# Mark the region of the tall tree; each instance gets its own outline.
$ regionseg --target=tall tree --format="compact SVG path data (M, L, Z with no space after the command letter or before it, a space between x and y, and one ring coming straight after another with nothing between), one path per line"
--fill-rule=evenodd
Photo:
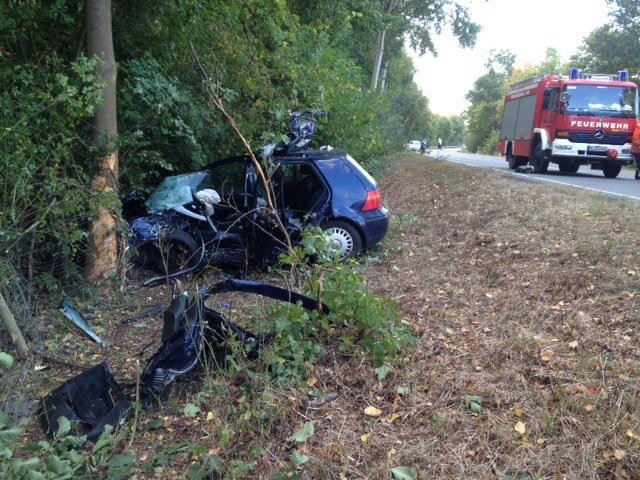
M597 28L583 39L583 43L578 52L571 59L572 65L592 72L605 73L612 73L624 69L628 69L632 79L640 77L640 3L636 0L606 0L610 7L610 21Z
M382 26L378 33L376 51L371 86L371 90L376 90L388 35L398 38L408 38L410 45L421 55L427 52L436 53L432 38L434 34L439 34L445 24L450 24L453 33L458 39L461 46L470 48L475 42L476 36L480 29L479 25L472 22L469 16L468 8L452 0L378 0L378 5Z
M103 279L106 274L115 270L118 254L117 215L118 169L118 154L115 142L117 133L116 93L117 68L114 55L111 19L111 0L86 0L86 25L88 54L90 58L96 57L100 60L96 68L96 76L104 82L103 98L96 108L93 122L92 139L98 153L95 160L95 172L91 184L91 189L98 199L98 212L89 229L89 256L85 274L92 283Z
M466 144L468 149L474 152L481 149L493 154L489 139L496 136L500 121L500 111L505 91L513 72L514 55L506 49L499 51L492 51L486 65L487 73L479 77L474 83L473 88L465 95L470 104L466 112L467 124L467 133Z

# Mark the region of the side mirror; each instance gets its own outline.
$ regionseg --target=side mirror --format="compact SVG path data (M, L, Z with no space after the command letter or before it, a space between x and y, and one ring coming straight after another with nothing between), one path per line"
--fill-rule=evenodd
M562 104L564 107L568 106L571 98L571 94L568 92L563 92L561 95L560 99Z

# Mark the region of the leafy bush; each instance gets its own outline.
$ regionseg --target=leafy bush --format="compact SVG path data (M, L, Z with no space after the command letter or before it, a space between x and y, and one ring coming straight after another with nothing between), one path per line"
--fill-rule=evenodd
M340 263L333 258L326 235L318 227L306 231L301 245L294 248L293 252L282 257L283 263L291 268L299 280L300 291L312 297L320 299L330 310L329 314L316 311L308 312L299 305L293 306L282 304L276 306L269 312L270 326L276 333L276 342L265 357L270 370L278 378L301 378L308 365L325 354L321 342L331 335L338 334L342 352L346 353L359 351L365 354L377 365L394 363L397 357L416 340L405 327L399 307L389 300L368 293L365 280L357 270L357 264L352 260Z
M52 54L37 64L13 65L0 96L0 169L3 173L0 177L0 247L5 253L0 271L12 273L0 278L0 289L15 290L7 284L22 279L27 283L35 284L38 279L42 280L41 284L56 289L59 284L77 276L81 251L86 239L86 228L93 204L87 188L92 168L91 153L85 142L89 137L89 121L101 96L101 87L93 72L96 62L82 57L71 63L66 63Z
M120 131L125 133L121 136L120 149L122 186L124 191L135 187L145 192L156 186L166 175L176 171L190 170L201 163L202 157L201 147L196 139L192 125L197 123L193 110L193 101L187 88L183 87L177 79L166 76L159 62L147 55L142 58L124 62L120 65L121 79L119 91Z

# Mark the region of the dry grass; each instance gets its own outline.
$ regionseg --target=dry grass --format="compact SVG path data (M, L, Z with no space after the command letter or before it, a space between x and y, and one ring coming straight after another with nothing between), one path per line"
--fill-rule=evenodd
M183 440L202 444L224 458L253 459L247 478L271 478L289 462L292 447L286 439L309 419L315 424L315 434L304 450L311 459L302 472L305 479L389 479L392 466L409 466L418 470L420 478L517 479L640 478L640 407L638 379L640 348L637 331L640 270L637 205L574 190L517 181L499 174L406 154L379 180L395 221L389 240L363 262L362 269L372 292L397 300L419 342L384 381L378 381L372 364L361 358L345 357L330 345L328 357L310 369L308 387L284 390L273 384L247 386L247 376L209 373L196 388L177 389L161 408L143 417L134 446L138 458L150 458L164 447ZM104 353L76 336L82 363L108 358L119 375L131 378L134 354L161 328L157 320L140 321L149 327L114 327L105 318L95 320L114 347ZM44 392L74 371L52 365L48 371L31 374L28 383L32 392ZM192 458L188 454L166 467L139 474L139 478L164 478L182 473ZM187 401L197 401L203 410L200 418L186 419L179 414ZM265 422L240 417L267 407L272 412ZM145 303L163 303L165 291L143 292ZM315 396L337 392L338 398L318 407ZM226 427L234 434L225 448L219 446L220 432ZM468 397L481 397L479 414L470 412ZM162 429L147 430L150 419L166 417ZM364 415L366 406L375 406L383 412L378 418ZM513 430L518 421L525 425L524 435ZM205 421L207 410L215 411L216 420Z
M415 466L423 478L640 478L640 429L638 373L640 351L637 329L640 272L635 205L562 188L519 182L501 175L410 155L396 164L394 171L381 179L386 201L399 222L379 261L365 268L372 291L397 299L421 342L417 349L406 353L403 366L383 382L378 382L371 367L335 362L322 377L325 389L342 393L337 403L313 416L319 431L310 454L309 478L339 478L340 472L354 478L389 478L389 465ZM465 403L468 396L482 397L480 414L472 414ZM382 417L375 419L362 415L367 404L383 409ZM524 436L513 429L519 420L526 426ZM396 385L409 389L402 397L394 393ZM365 443L359 437L370 434Z

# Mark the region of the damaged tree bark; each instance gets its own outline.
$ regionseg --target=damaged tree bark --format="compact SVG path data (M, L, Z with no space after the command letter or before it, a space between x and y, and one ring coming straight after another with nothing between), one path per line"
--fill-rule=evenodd
M96 171L91 183L91 190L97 195L99 204L97 214L89 229L89 253L85 273L88 280L95 283L104 278L107 274L116 270L118 255L118 240L116 228L118 223L118 154L115 143L117 133L116 88L117 67L114 56L111 19L111 0L86 0L86 15L87 45L89 58L97 57L100 61L96 68L97 78L105 83L102 104L97 105L93 123L92 141L100 153L95 162Z
M26 358L29 354L29 349L23 336L1 292L0 294L0 318L3 324L10 336L20 358Z

